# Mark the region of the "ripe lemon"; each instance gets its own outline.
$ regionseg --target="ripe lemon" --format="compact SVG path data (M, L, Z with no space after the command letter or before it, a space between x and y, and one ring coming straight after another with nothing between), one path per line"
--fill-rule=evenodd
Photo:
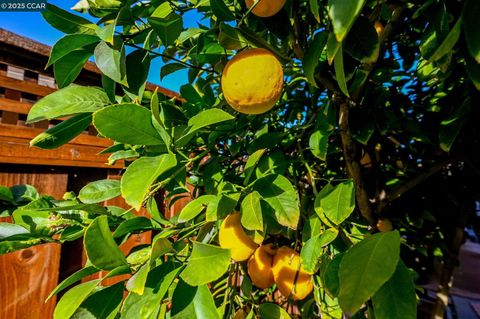
M264 113L272 109L281 96L283 84L283 72L281 64L277 59L270 51L259 48L242 51L236 55L227 64L224 69L221 81L222 89L226 100L230 106L239 112L246 114L259 114Z
M379 219L376 226L379 231L382 232L388 232L393 230L393 226L392 222L388 219Z
M283 7L285 4L286 0L260 0L260 1L255 7L252 11L253 14L260 17L270 17L274 15L280 11ZM245 0L246 4L248 8L251 8L255 2L255 0Z
M284 246L279 248L274 258L272 270L275 282L280 292L287 297L291 296L295 300L301 300L308 296L313 289L313 284L311 275L306 272L301 265L299 254L292 249Z
M240 261L247 260L254 252L258 245L251 239L247 236L241 224L241 218L240 213L236 212L226 217L222 223L219 232L219 242L221 247L226 249L230 249L232 259L236 261Z
M253 284L259 288L264 289L271 287L274 283L273 273L272 270L273 258L275 254L275 250L271 244L263 245L256 249L254 254L250 258L248 262L248 273L251 280Z

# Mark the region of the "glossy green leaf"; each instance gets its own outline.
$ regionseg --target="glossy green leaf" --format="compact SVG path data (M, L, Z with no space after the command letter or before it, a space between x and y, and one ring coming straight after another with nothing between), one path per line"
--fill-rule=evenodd
M47 3L46 10L41 12L44 19L52 26L58 30L68 34L73 33L80 33L95 34L95 30L99 27L93 23L77 15L70 13L51 4Z
M430 61L432 56L445 40L449 32L449 20L448 13L446 9L445 3L441 2L436 7L434 14L431 19L423 33L422 41L419 47L422 57Z
M229 265L231 256L229 249L224 249L219 247L198 242L194 242L192 253L189 259L186 267L181 274L181 278L188 284L194 286L200 286L211 282L218 279L226 272ZM202 272L198 270L202 268Z
M463 17L463 27L465 35L466 43L470 53L476 62L480 64L480 40L479 36L480 30L480 26L478 22L478 18L480 15L480 2L476 0L467 0L464 6Z
M417 318L417 300L415 290L415 286L412 275L409 270L401 260L400 260L393 275L372 297L375 318L380 319L413 319Z
M91 266L88 266L77 271L62 281L50 294L46 300L49 300L52 296L57 294L85 277L91 275L100 271L100 270L95 267Z
M116 197L120 195L120 181L112 179L104 179L95 181L88 184L81 189L78 196L80 200L84 203L97 203L105 201Z
M63 57L69 54L74 50L79 49L92 44L99 42L98 36L89 34L67 34L55 43L51 50L50 56L47 65L47 67L51 65Z
M323 276L323 280L325 287L326 291L333 297L337 297L339 293L340 289L339 274L339 270L342 259L344 255L343 253L336 255L328 264L326 268Z
M109 46L106 42L102 41L96 47L94 53L95 61L97 66L103 74L118 83L128 86L126 75L126 58L124 49L123 45L119 51Z
M130 97L134 99L143 95L147 83L147 79L150 68L151 58L149 52L145 50L135 50L127 55L126 60L126 77L127 75L128 88L125 88L125 91L130 94Z
M281 175L271 174L257 180L253 186L253 189L257 191L262 197L273 209L275 213L275 217L279 224L295 229L297 227L300 215L298 194L288 179Z
M321 160L325 161L326 159L328 147L328 141L330 134L330 132L325 132L321 130L317 130L312 133L312 134L309 139L309 146L310 150L314 156Z
M191 286L187 283L181 280L177 285L173 293L172 299L177 301L172 304L171 315L171 319L202 319L206 318L211 319L221 319L218 313L211 293L207 285L200 285L196 287Z
M161 67L160 72L160 79L163 80L166 76L174 73L180 70L188 68L183 64L174 62L174 63L165 64L165 65Z
M263 155L265 153L266 149L261 149L254 152L254 153L249 156L244 168L245 177L244 181L244 185L248 185L250 181L250 179L253 173L256 166Z
M262 197L257 191L253 191L245 196L241 204L241 223L246 229L263 231L263 220L261 203Z
M476 62L473 58L467 57L465 58L466 62L466 66L467 72L476 89L480 91L480 64Z
M113 234L113 238L117 238L136 231L140 231L152 229L152 223L150 219L143 216L139 216L134 218L128 219L124 221L116 228L114 233Z
M191 201L183 208L178 217L178 222L186 222L191 220L200 214L212 201L216 200L216 196L214 195L203 195Z
M233 120L235 117L224 111L220 109L213 108L203 111L198 114L194 116L188 121L188 125L190 126L189 133L195 132L203 128L211 125L216 124L230 120Z
M122 281L111 286L103 288L94 292L84 301L71 318L74 319L114 319L119 310L123 298L124 284Z
M338 298L342 310L351 316L384 285L393 275L398 264L400 251L400 236L397 230L392 232L378 233L365 239L348 250L342 259L339 270L340 290Z
M163 44L167 46L174 43L179 36L183 29L183 20L181 16L173 12L172 8L168 2L165 2L160 5L157 8L153 13L148 19L148 21L151 25L160 38Z
M335 56L334 61L335 76L336 78L337 83L340 89L345 96L349 97L349 94L346 81L345 74L343 59L343 51L341 46L339 50Z
M342 43L337 41L337 40L334 33L330 32L327 39L326 49L327 57L328 64L331 65L332 64L335 57L337 55L338 51L341 47Z
M320 235L315 236L311 238L306 242L302 248L300 257L301 255L302 264L305 270L310 273L315 273L318 269L321 256L323 252L323 248L332 242L336 238L338 234L338 230L334 228L329 228Z
M225 3L224 0L210 0L210 4L212 11L217 18L221 21L230 21L235 20L235 18Z
M338 41L340 42L344 39L360 13L366 0L329 0L329 16L332 22L334 32Z
M309 0L310 11L313 15L319 24L321 22L320 17L320 8L319 1L317 0Z
M327 32L323 32L316 34L313 38L309 43L309 47L305 53L303 60L303 67L305 75L309 83L314 86L318 88L315 78L315 70L319 63L321 55L325 48L327 42L328 36ZM310 0L312 1L317 3L317 0Z
M96 32L97 36L102 40L110 44L112 44L114 43L114 39L116 23L109 23L111 24L104 25L104 26L97 29Z
M449 152L456 138L460 132L464 124L468 119L471 112L471 104L470 99L467 99L451 115L440 123L439 136L440 148L446 152Z
M220 32L218 36L218 41L221 46L228 50L238 50L247 45L247 41L243 38L236 28L234 28L225 23L221 22L220 27L219 26ZM224 1L222 0L216 0L219 1Z
M333 222L338 225L342 223L353 211L355 206L355 194L353 182L350 179L337 185L330 190L319 193L316 200L316 207L320 207L324 214Z
M107 216L99 216L89 225L85 232L84 241L84 245L86 254L91 263L96 267L103 270L111 270L117 267L127 265L127 262L123 254L115 242L109 227Z
M260 305L258 309L260 316L261 319L289 319L291 318L287 312L281 307L276 304L272 303L264 303Z
M148 273L146 282L145 282L143 294L139 295L135 293L130 293L126 298L122 308L121 319L134 319L157 318L158 308L173 282L182 268L177 266L172 262L166 262L153 269Z
M121 193L127 203L136 209L139 210L151 186L159 176L177 165L177 161L175 156L171 154L166 154L155 157L143 157L138 159L128 166L128 167L121 179Z
M84 113L72 117L62 122L40 134L30 141L30 146L34 146L45 149L52 149L57 148L69 142L88 128L92 120L92 117L90 113Z
M102 89L94 87L85 87L72 84L72 85L54 92L43 98L33 105L27 117L27 123L32 123L47 119L53 119L79 113L89 113L97 111L110 103L109 99L105 92Z
M76 50L64 56L58 60L54 64L54 71L55 79L59 88L64 88L73 83L81 72L85 64L88 60L92 54L89 51L81 49L83 50Z
M429 61L436 61L440 59L446 55L451 53L454 47L458 41L460 37L461 32L462 18L459 18L439 47L437 48L429 59Z
M162 145L163 141L152 123L152 113L147 109L138 105L129 103L127 104L112 105L94 113L93 118L93 123L96 129L104 136L112 139L120 143L136 145Z
M63 295L56 306L53 317L55 319L61 319L70 318L75 312L82 303L93 291L101 281L100 279L98 280L94 280L82 283L72 288Z
M373 24L365 17L359 17L352 28L345 40L344 46L343 47L345 52L346 52L354 58L363 63L373 63L377 61L379 55L380 47L379 38Z
M0 240L3 240L11 236L22 234L28 234L29 232L27 229L21 226L16 224L0 222Z

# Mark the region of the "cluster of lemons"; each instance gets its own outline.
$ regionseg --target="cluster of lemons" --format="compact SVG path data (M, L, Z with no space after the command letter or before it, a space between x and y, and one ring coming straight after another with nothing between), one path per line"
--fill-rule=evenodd
M276 57L268 50L262 48L246 49L238 53L227 63L223 71L221 82L223 93L226 100L229 105L240 113L249 114L261 114L271 110L281 96L283 85L283 71L282 66ZM260 17L269 17L274 15L280 11L284 5L286 0L246 0L246 4L248 8L252 8L252 13Z
M231 250L231 255L232 259L238 262L248 260L247 267L249 276L253 284L259 288L263 289L267 289L271 287L275 284L282 295L295 300L301 300L308 296L313 289L313 285L311 274L305 271L301 263L299 254L291 248L284 246L278 248L271 244L258 245L247 235L242 227L240 213L236 212L225 218L220 228L219 235L220 247Z

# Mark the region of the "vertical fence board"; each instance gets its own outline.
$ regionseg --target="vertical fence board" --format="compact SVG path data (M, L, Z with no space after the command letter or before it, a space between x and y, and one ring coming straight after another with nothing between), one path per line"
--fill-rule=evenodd
M49 293L54 289L58 282L61 246L57 244L44 244L0 256L0 318L31 319L43 319L52 317L56 299L52 298L48 303L44 302ZM59 199L66 190L67 180L67 174L62 171L32 168L20 170L10 165L3 165L0 169L0 185L9 186L24 184L34 185L40 193L49 194Z

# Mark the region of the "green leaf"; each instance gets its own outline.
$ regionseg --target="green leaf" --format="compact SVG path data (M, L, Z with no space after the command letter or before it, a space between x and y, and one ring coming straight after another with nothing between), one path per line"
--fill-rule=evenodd
M225 194L217 195L217 199L209 204L206 211L206 221L216 221L220 219L224 218L234 210L237 204L238 200L240 196L240 193L236 193L232 194Z
M467 72L474 85L476 89L480 91L480 64L476 62L473 58L472 58L468 56L466 58L465 56L466 66Z
M142 96L145 90L148 75L150 67L151 59L149 52L145 50L141 49L140 50L136 50L128 54L126 58L126 77L127 75L128 88L125 88L125 92L130 93L131 98L134 99Z
M188 125L190 126L189 133L190 134L208 126L230 120L233 120L235 117L224 111L220 109L214 108L212 109L208 109L201 112L194 116L188 121Z
M335 56L334 61L335 77L340 89L345 96L349 97L349 94L345 77L343 58L343 51L341 46Z
M4 201L12 204L15 202L13 194L9 187L1 186L0 184L0 201Z
M91 56L90 52L86 50L75 50L55 62L54 67L54 73L55 79L59 88L63 88L66 87L75 81L75 80L81 72L85 64Z
M319 159L324 161L326 160L328 145L328 141L330 134L330 132L326 132L321 130L317 130L312 133L312 134L309 139L309 147L313 155Z
M50 294L47 298L47 302L52 296L57 294L73 284L87 276L91 275L100 271L100 270L95 267L91 266L88 266L77 271L62 281Z
M87 228L84 237L84 245L86 254L93 266L103 270L111 270L117 267L128 265L126 259L114 240L108 224L107 216L98 216Z
M120 143L136 145L160 145L165 144L152 123L152 113L144 107L134 104L126 104L112 105L94 113L93 118L93 123L96 129L104 136L112 139Z
M122 281L111 286L100 289L91 294L81 305L76 311L72 317L72 319L113 319L118 312L123 298L124 284Z
M247 42L241 35L236 28L234 28L225 23L221 22L219 28L218 43L223 47L228 50L239 50L248 44ZM221 1L223 0L216 0Z
M343 253L335 255L335 256L328 264L323 275L323 279L326 291L333 297L337 297L339 293L340 289L339 274L339 270L342 259L344 255Z
M349 249L345 254L341 261L339 270L340 290L338 298L341 309L349 315L353 314L387 282L392 276L398 264L400 251L400 236L398 231L391 231L393 232L378 233L362 241Z
M30 142L30 146L34 146L45 149L52 149L57 148L67 143L73 139L85 130L90 125L92 118L91 113L86 113L77 115L60 123L44 132L38 135L32 140Z
M459 18L446 37L440 45L434 52L428 60L432 62L439 60L446 55L451 53L459 38L461 33L461 28L462 18Z
M127 203L136 209L139 210L153 182L161 175L178 164L175 156L171 154L164 154L156 157L143 157L136 160L130 165L128 167L121 179L121 193Z
M110 104L109 98L102 89L94 87L85 87L73 84L65 88L59 90L43 98L33 105L27 117L27 123L32 123L47 119L49 120L79 113L87 113L94 112L102 108L106 105Z
M341 42L338 42L333 32L330 32L328 36L326 48L327 54L327 60L329 65L331 65L337 53L341 46Z
M207 285L201 285L197 287L193 287L184 281L180 280L173 293L172 299L177 302L172 303L171 316L172 319L202 319L206 318L211 319L221 319L218 313L211 293Z
M73 51L84 47L88 45L93 44L99 42L99 38L95 35L85 34L67 34L55 43L51 50L50 56L46 67L51 65L63 57L69 54Z
M150 219L143 216L139 216L124 221L116 228L114 233L113 234L113 238L117 238L136 231L147 230L152 229L152 223Z
M264 303L260 305L258 309L260 316L261 319L289 319L291 318L287 312L281 307L276 304L272 303Z
M201 213L212 201L216 200L216 195L204 195L195 199L190 202L183 208L178 217L178 221L180 223L189 221L193 219Z
M302 264L307 272L311 273L315 273L318 269L321 256L323 252L323 248L332 242L336 238L338 234L338 230L334 228L329 228L320 235L315 236L311 238L306 242L302 248L301 252L301 256Z
M351 30L345 40L344 46L343 47L345 51L354 58L363 63L373 63L377 61L380 49L380 44L377 32L367 17L359 17Z
M248 185L251 177L256 167L264 153L265 153L266 149L260 149L255 152L249 156L244 168L245 177L244 181L244 185Z
M78 198L84 203L97 203L105 201L116 197L121 194L120 189L120 181L112 179L103 179L105 180L100 180L89 183L80 190Z
M309 0L310 10L313 15L314 16L318 23L320 23L320 12L319 1L317 0Z
M224 0L210 0L210 4L213 14L221 21L231 21L235 20L235 18L225 3Z
M449 31L449 19L447 10L444 2L440 2L436 7L437 7L436 11L432 17L431 17L426 29L423 32L422 41L419 48L422 56L429 61L433 55L439 46L443 43L447 36Z
M147 279L150 269L150 264L146 263L129 279L126 285L126 289L129 291L139 295L143 295Z
M135 293L130 293L125 300L122 310L121 319L134 319L157 318L159 317L154 315L158 312L158 308L173 282L182 268L170 261L162 264L159 266L151 270L148 274L144 289L143 294L139 295Z
M0 240L2 240L11 236L22 234L28 234L29 232L27 229L21 226L16 224L6 223L0 222Z
M83 18L68 12L55 6L51 4L47 3L46 10L42 11L41 13L45 20L52 26L58 30L68 34L73 33L80 33L95 34L95 30L99 27L93 23Z
M319 63L321 55L324 49L327 42L327 32L322 32L315 35L311 41L309 42L309 46L304 56L303 61L303 66L304 72L308 82L313 86L318 87L316 83L315 76L315 70ZM317 3L317 0L310 0L314 2Z
M115 23L111 23L102 27L97 29L96 32L97 36L102 40L108 43L113 45L114 43L114 36L115 34L116 20Z
M186 267L180 275L183 280L188 284L194 286L200 286L209 283L218 279L226 272L231 260L230 250L211 245L205 244L198 242L194 242L192 253L189 259ZM203 271L199 271L200 268Z
M55 319L61 319L70 318L75 312L82 303L93 291L101 281L100 279L82 283L72 288L63 295L56 306L53 317Z
M439 132L439 140L441 149L445 151L445 152L449 152L456 138L460 132L464 124L468 119L471 112L471 105L470 98L463 102L458 109L446 119L441 122Z
M263 220L261 202L261 198L260 194L256 191L254 191L246 195L241 204L241 222L244 227L249 230L256 230L263 231Z
M393 275L372 297L375 318L380 319L413 319L417 318L417 303L415 289L415 285L411 274L409 270L401 260L400 260Z
M360 13L366 0L329 0L329 16L332 22L333 27L336 38L339 43L344 39Z
M352 180L348 180L337 185L330 190L323 192L321 192L317 195L315 207L320 207L322 211L331 221L337 225L341 224L353 211L355 206L355 195L354 186Z
M275 174L271 174L257 180L253 186L253 187L271 207L274 211L276 219L281 225L296 229L300 216L299 201L297 192L288 179L283 176Z
M160 74L160 79L162 80L168 75L172 74L177 71L187 68L184 64L180 63L174 63L176 62L172 63L166 64L165 65L161 67Z
M157 8L148 19L148 21L154 30L158 35L165 46L171 45L176 41L183 29L183 20L181 16L173 12L172 8L168 2L164 2L159 6Z
M103 74L118 83L128 86L128 83L126 77L126 59L124 47L123 45L119 51L110 47L106 42L102 41L96 47L94 53L95 61L97 66Z
M467 0L464 6L463 17L463 25L467 46L472 57L480 64L480 39L478 35L480 34L480 26L478 22L478 18L480 15L480 2L476 0Z

